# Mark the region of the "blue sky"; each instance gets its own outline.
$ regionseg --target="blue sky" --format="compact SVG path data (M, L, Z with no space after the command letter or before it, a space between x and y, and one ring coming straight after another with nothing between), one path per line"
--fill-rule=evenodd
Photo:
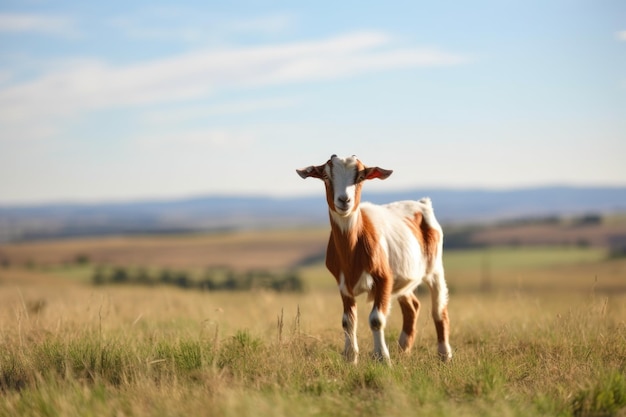
M300 2L260 1L199 2L119 1L96 2L0 0L0 205L74 201L87 202L249 193L283 196L322 193L321 183L299 179L294 169L324 162L332 153L358 156L367 164L395 170L391 178L366 185L370 189L453 188L512 188L540 185L626 185L626 2L597 0L434 2L342 2L332 1Z

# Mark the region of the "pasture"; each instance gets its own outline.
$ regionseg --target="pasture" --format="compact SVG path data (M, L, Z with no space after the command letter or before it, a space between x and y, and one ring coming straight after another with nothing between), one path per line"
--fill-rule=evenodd
M460 415L469 416L626 416L626 258L608 259L605 249L593 247L502 247L448 252L443 256L450 288L451 343L456 357L445 365L437 359L435 334L427 291L419 291L422 304L415 349L405 356L392 348L392 367L387 367L367 358L372 345L366 319L370 306L360 297L358 334L362 353L358 366L346 365L342 358L341 303L332 278L319 263L309 262L325 245L327 231L308 230L242 234L66 240L0 246L4 264L0 270L0 415L14 416L176 416L199 415L226 416ZM156 286L92 286L89 278L95 266L104 263L137 267L180 268L196 273L211 265L233 265L240 268L297 268L309 287L305 293L249 292L208 292ZM393 347L401 329L399 307L393 306L386 337Z

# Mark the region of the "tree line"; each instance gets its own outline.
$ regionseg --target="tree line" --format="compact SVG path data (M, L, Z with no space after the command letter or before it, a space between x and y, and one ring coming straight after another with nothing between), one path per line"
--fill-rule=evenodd
M278 272L259 270L237 271L228 267L213 267L206 269L203 275L199 278L186 271L176 271L166 268L159 271L151 271L146 268L129 268L121 266L107 267L99 266L93 271L92 280L93 285L119 285L126 284L150 286L160 285L171 286L186 289L194 289L212 291L246 291L258 289L274 290L280 292L303 292L305 288L304 282L296 271Z

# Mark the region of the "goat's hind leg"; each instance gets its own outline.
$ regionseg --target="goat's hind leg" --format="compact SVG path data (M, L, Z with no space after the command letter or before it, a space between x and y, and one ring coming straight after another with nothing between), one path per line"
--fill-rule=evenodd
M450 326L448 314L448 290L444 275L443 268L432 273L430 277L426 281L430 289L432 304L432 315L437 333L438 347L438 352L441 359L446 361L452 358L452 351L449 342L449 336Z
M406 352L410 351L414 342L416 334L416 325L419 313L420 304L419 301L414 293L409 293L398 297L398 301L400 306L403 318L403 328L398 341L401 351Z

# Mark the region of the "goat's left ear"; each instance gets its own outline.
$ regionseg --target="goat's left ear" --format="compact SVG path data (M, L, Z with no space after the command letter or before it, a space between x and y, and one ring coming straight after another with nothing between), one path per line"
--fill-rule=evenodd
M296 172L304 179L311 177L322 179L324 173L325 165L322 165L318 166L311 166L301 169L296 169Z
M365 167L362 172L360 176L362 180L369 180L377 178L383 180L387 178L392 174L392 170L383 169L378 167Z

